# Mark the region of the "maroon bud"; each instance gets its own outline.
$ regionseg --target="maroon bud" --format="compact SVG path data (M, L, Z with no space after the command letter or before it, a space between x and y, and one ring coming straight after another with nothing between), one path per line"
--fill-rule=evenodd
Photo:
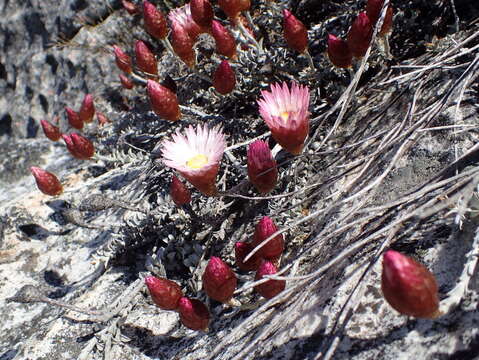
M143 41L137 40L135 44L135 50L136 64L141 71L149 75L157 76L157 64L155 56Z
M83 128L84 124L82 120L80 118L78 113L72 109L68 107L65 107L65 110L67 115L68 123L73 127L80 130Z
M228 61L223 60L220 64L216 70L213 75L213 79L212 80L213 86L220 94L225 95L231 92L234 88L236 83L236 79L235 74Z
M373 27L379 19L380 15L384 2L384 0L368 0L366 6L366 13ZM389 6L388 6L383 24L379 32L378 36L383 36L389 33L392 29L393 13L393 9Z
M86 94L84 98L78 114L80 118L83 122L88 123L92 122L95 113L94 100L92 95L90 94Z
M237 284L237 279L235 275L228 265L223 262L219 257L211 257L206 267L202 277L204 290L209 297L217 301L225 303L231 300Z
M244 271L250 271L257 270L262 260L256 252L249 260L245 262L244 259L250 252L252 248L251 244L244 242L235 242L235 254L236 264L238 268Z
M340 68L347 68L351 67L352 63L352 54L350 50L346 41L335 36L329 33L328 38L328 48L327 50L329 58L333 65Z
M370 21L368 17L365 12L361 12L354 21L347 35L347 43L350 50L353 56L357 58L362 58L366 53L371 41L373 29Z
M182 324L188 328L194 330L200 330L207 331L208 326L210 317L210 314L207 307L200 301L195 299L190 299L186 297L182 297L179 301L179 305L178 310Z
M236 17L237 17L244 6L245 4L242 3L241 0L218 0L218 5L221 9L231 20L235 21Z
M212 24L212 35L215 40L216 46L216 52L221 55L225 56L229 58L236 58L236 43L232 35L229 30L224 27L219 21L213 19Z
M211 28L211 23L214 17L213 9L211 3L207 0L191 0L190 3L191 14L194 21L200 26L207 28Z
M146 31L153 37L160 40L166 38L168 31L166 19L162 13L150 2L145 0L143 3L143 12L144 26Z
M122 49L115 45L113 47L114 49L115 59L117 67L122 71L128 74L132 72L132 62L130 56L125 53Z
M144 279L147 286L151 297L154 303L160 308L164 310L174 310L178 309L180 298L184 295L179 285L174 282L164 278L159 278L152 276L148 276Z
M383 265L381 286L383 294L388 303L397 311L402 314L419 318L435 318L441 315L439 311L438 287L434 275L424 266L411 258L389 249L383 256Z
M271 151L267 143L261 140L258 140L249 145L247 156L247 164L249 181L251 182L260 193L265 194L273 190L276 185L278 174L276 162L273 158Z
M308 45L308 37L306 28L303 23L299 20L288 10L284 9L283 12L283 29L284 37L289 47L301 53L306 52Z
M181 113L176 95L169 89L163 86L157 82L152 80L148 80L147 85L147 91L151 106L153 111L159 116L167 120L172 121L176 121L181 117Z
M194 44L192 39L185 28L179 25L172 26L171 38L171 42L173 49L180 59L190 68L194 68L196 63L196 56L195 52L193 48Z
M170 194L175 204L179 207L183 206L191 201L191 194L190 190L186 187L184 183L180 181L177 177L173 175L171 184L170 185Z
M272 219L265 215L257 224L254 232L252 247L254 248L262 243L266 239L278 230ZM284 249L284 241L283 236L284 235L280 234L269 240L269 241L257 252L259 256L266 259L271 260L278 258L282 253Z
M30 170L34 177L36 181L38 189L43 193L47 195L54 196L59 195L63 192L63 188L59 180L54 174L40 168L32 166Z
M133 88L134 86L134 84L132 80L123 74L119 74L120 82L123 88L128 89L128 90Z
M246 11L250 9L251 5L251 0L239 0L240 5L240 11Z
M272 280L272 279L260 284L255 286L255 291L265 298L269 300L284 290L286 282L285 280ZM273 275L277 273L277 269L275 265L271 261L263 260L258 269L255 276L255 281L262 279L266 275Z
M61 137L61 133L59 127L56 126L52 124L46 120L41 120L40 122L44 133L46 137L50 139L52 141L58 141Z
M138 10L135 4L127 0L122 0L122 5L125 10L131 15L134 15L138 13Z
M110 122L110 121L103 113L99 112L97 112L97 117L99 125L99 126L103 126Z
M73 133L69 135L63 134L62 137L66 144L67 148L71 154L73 156L78 159L85 160L90 159L94 155L95 149L91 141L84 137L76 133Z

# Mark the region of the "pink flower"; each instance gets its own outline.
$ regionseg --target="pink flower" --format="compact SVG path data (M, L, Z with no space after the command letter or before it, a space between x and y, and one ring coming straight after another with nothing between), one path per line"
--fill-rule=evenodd
M260 193L265 194L273 190L277 182L278 173L275 160L273 159L271 151L267 143L261 140L258 140L249 145L247 156L247 164L249 181L251 182Z
M159 278L152 276L148 276L144 279L146 284L153 302L159 307L164 310L174 310L178 308L180 298L184 295L179 285L172 281L164 278Z
M40 168L32 166L30 170L36 180L37 186L41 192L47 195L54 196L61 194L63 192L63 188L58 178L54 174Z
M237 280L236 276L228 265L219 258L214 256L210 258L203 274L202 279L203 289L209 297L219 302L226 303L230 301L236 288Z
M419 318L435 318L440 315L439 310L438 287L434 275L424 266L411 258L392 250L388 250L383 257L383 265L381 287L384 296L388 303L397 311L402 314Z
M191 12L190 4L187 4L181 7L171 10L168 17L172 24L172 27L178 26L183 28L191 38L192 42L196 40L199 34L205 32L193 19Z
M166 166L176 169L182 176L200 191L208 196L214 196L217 192L215 181L226 145L225 138L220 127L209 129L205 126L200 125L195 129L191 126L186 129L186 135L182 135L178 131L173 136L173 141L167 140L163 142L163 161Z
M284 81L282 85L278 83L271 85L271 91L261 91L262 97L258 102L260 113L266 123L270 129L273 137L285 150L295 155L300 154L303 148L305 139L309 131L309 89L305 86L301 86L293 82L290 90Z

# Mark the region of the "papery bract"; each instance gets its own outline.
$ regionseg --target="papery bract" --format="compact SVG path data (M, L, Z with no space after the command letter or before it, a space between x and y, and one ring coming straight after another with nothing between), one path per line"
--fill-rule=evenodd
M269 300L284 290L286 284L286 280L275 280L271 279L261 284L255 286L255 291L265 298ZM255 281L260 280L266 275L273 275L277 273L277 269L275 265L270 261L264 260L260 265L256 273L255 277Z
M170 186L170 194L174 203L179 207L184 205L190 202L191 200L191 193L184 183L180 181L177 177L173 175L172 180Z
M177 121L181 116L181 114L176 94L169 89L163 86L157 82L152 80L147 80L147 92L150 102L153 111L159 116L167 120L172 121Z
M220 94L225 95L231 92L234 88L236 84L236 79L234 71L230 65L227 60L223 60L215 71L213 75L212 80L213 86Z
M210 315L208 308L200 301L196 299L190 299L186 297L182 297L179 302L178 310L182 324L190 329L195 330L201 330L206 331L209 323Z
M273 137L285 150L295 155L300 154L303 148L305 139L309 131L309 90L306 86L301 86L293 82L290 90L285 82L282 86L278 83L271 85L271 91L261 91L262 97L258 102L260 109L260 114L270 129Z
M372 25L366 13L367 12L361 12L354 21L347 35L347 44L353 56L357 58L362 58L366 53L371 41L372 35L373 30Z
M211 23L214 17L214 12L211 3L207 0L190 0L190 6L191 14L194 21L199 25L207 29L211 27Z
M381 287L384 296L388 303L397 311L402 314L419 318L435 318L440 315L439 310L438 287L434 275L424 266L411 258L392 250L388 250L383 257L383 265Z
M88 123L92 122L95 112L94 102L93 95L91 94L86 94L84 98L78 114L80 118L83 122Z
M213 38L215 39L216 48L216 52L221 55L225 56L229 58L236 58L236 43L232 35L229 30L222 25L219 21L213 19L211 29Z
M44 133L46 137L52 141L58 141L61 137L61 132L59 128L48 121L46 120L41 120L40 122Z
M165 165L175 169L189 182L200 191L207 196L214 196L217 192L215 181L226 144L224 135L220 127L210 129L206 126L199 126L195 129L191 126L186 129L186 135L182 135L178 131L173 136L173 141L165 140L162 144L163 161Z
M252 247L256 247L273 234L278 230L272 219L268 216L264 216L258 223L255 228L255 234L254 232ZM257 253L262 257L266 259L272 260L278 258L282 253L284 249L284 240L282 234L278 234L273 238L268 241Z
M178 307L180 298L184 295L179 285L172 281L164 278L159 278L152 276L148 276L144 279L146 284L153 302L160 308L164 310L176 310Z
M237 285L237 279L230 267L219 258L214 256L210 258L202 277L203 289L210 298L220 302L227 303L232 297Z
M171 35L171 42L173 49L179 58L190 68L194 68L196 63L196 56L195 52L193 48L194 43L193 40L188 33L185 28L179 25L173 25Z
M333 65L340 68L348 68L352 66L352 54L350 50L346 41L335 36L329 33L328 38L328 48L327 50L328 56Z
M250 243L242 242L235 242L235 256L236 264L238 268L244 271L250 271L257 270L262 260L258 253L253 254L253 255L248 261L244 261L245 257L248 255L253 248Z
M283 31L284 37L289 47L301 53L306 52L308 45L308 37L306 28L303 23L299 20L288 10L284 9L283 12Z
M47 195L54 196L61 194L63 192L63 188L60 182L56 176L52 173L37 167L31 166L30 170L34 177L37 184L38 189L43 193Z
M158 10L155 5L146 0L143 3L143 17L145 30L153 37L159 40L166 38L168 31L166 19L161 11Z
M132 72L132 61L129 55L128 55L119 47L115 45L113 47L114 49L115 59L117 67L122 71L128 74Z
M144 42L138 39L135 44L135 50L136 64L140 70L148 75L152 76L156 76L158 72L157 68L157 64L155 56Z
M84 123L80 118L77 112L72 109L68 107L65 107L65 111L67 115L67 118L69 125L79 130L83 129Z
M271 151L267 143L261 140L257 140L249 145L247 156L247 165L249 181L251 182L260 193L265 194L273 190L276 185L278 173L275 160L273 159Z
M72 133L69 135L63 133L62 137L66 144L67 149L68 149L72 156L78 159L85 160L90 159L94 154L95 150L94 146L90 140L76 133Z

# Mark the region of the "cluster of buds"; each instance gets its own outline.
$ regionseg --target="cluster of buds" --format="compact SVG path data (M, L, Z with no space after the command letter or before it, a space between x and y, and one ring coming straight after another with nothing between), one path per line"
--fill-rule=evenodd
M361 12L353 22L347 36L347 40L344 40L331 34L328 35L327 43L328 51L327 49L328 56L333 65L339 68L348 68L352 66L352 58L363 58L370 45L374 27L379 18L384 2L384 0L367 0L366 11ZM392 30L393 9L389 6L386 11L386 15L382 26L378 34L381 37L386 37Z
M434 275L424 266L413 259L393 250L388 250L383 257L383 263L381 287L384 296L387 301L395 310L404 315L420 318L435 318L441 315L439 311L438 287Z
M145 277L145 284L146 284L153 302L162 310L168 310L177 311L180 316L180 320L183 325L193 330L207 330L210 318L210 314L208 309L201 301L185 297L179 285L172 281L164 278L159 278L152 276Z

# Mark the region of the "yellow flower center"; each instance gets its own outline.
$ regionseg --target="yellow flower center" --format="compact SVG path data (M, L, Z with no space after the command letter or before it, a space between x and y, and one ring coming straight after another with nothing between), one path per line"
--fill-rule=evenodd
M285 122L288 121L289 117L289 112L287 111L285 111L281 113L280 116Z
M202 167L208 163L208 159L205 155L201 154L198 154L189 159L186 163L187 166L193 169L198 169Z

